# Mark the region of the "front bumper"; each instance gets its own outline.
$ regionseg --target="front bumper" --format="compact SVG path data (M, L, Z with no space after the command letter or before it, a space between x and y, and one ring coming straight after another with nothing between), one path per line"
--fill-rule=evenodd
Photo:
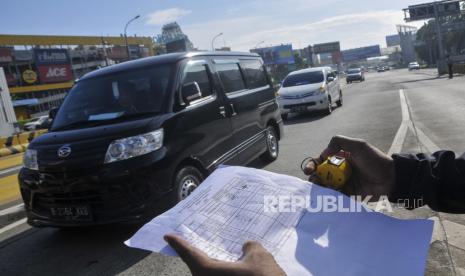
M169 207L170 203L166 196L170 191L171 183L166 184L171 180L171 170L163 166L164 162L160 162L160 152L153 153L127 160L104 165L100 168L77 170L73 172L39 172L23 168L19 175L20 191L25 204L28 223L37 227L50 226L62 227L71 226L81 226L105 224L119 222L133 222L140 221L155 213L160 212ZM83 206L90 211L90 216L84 219L71 216L58 217L53 214L52 208L82 207Z
M279 104L280 108L281 114L295 113L299 113L311 111L325 110L328 106L328 99L326 94L319 94L321 95L312 96L304 98L298 99L284 99L282 98L278 99Z
M357 81L362 80L362 76L360 75L354 75L352 76L348 75L347 77L346 75L346 80L349 81Z

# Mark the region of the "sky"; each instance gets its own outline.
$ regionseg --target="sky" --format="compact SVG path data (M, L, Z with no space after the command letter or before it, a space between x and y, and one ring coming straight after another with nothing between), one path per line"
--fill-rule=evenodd
M228 46L237 51L247 51L263 41L260 47L292 43L294 50L315 44L336 41L341 41L341 49L347 49L378 44L385 48L385 35L396 34L396 24L404 24L402 9L410 5L423 3L417 0L326 0L322 1L308 0L235 0L231 1L219 0L214 1L200 0L191 1L171 0L79 0L75 1L57 0L12 0L0 3L0 34L68 35L117 36L121 34L127 21L135 16L140 15L128 28L128 35L147 36L154 36L160 33L163 24L175 21L179 23L184 33L188 35L194 46L200 49L210 49L211 39L218 33L224 34L215 41L215 47ZM421 26L423 22L415 22L408 25Z

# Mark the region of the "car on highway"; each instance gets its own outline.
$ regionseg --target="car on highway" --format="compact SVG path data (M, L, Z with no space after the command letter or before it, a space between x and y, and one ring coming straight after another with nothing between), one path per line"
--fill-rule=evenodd
M414 61L416 62L410 62L408 65L408 67L409 71L416 70L420 70L420 66L418 62Z
M338 106L342 106L343 102L342 92L338 76L335 73L330 67L315 67L292 72L285 77L280 88L277 93L278 97L278 101L283 119L286 120L291 113L301 113L311 111L323 111L328 115L332 113L334 102Z
M384 66L378 66L377 69L378 74L379 73L387 71L386 70Z
M25 206L29 224L36 226L48 226L63 227L137 221L172 206L189 195L202 181L205 177L221 164L234 165L244 165L258 157L268 162L275 160L279 153L279 141L283 134L283 125L272 84L260 56L250 53L218 52L198 52L169 54L126 62L90 72L76 82L59 109L50 113L53 121L49 132L33 140L24 156L24 167L19 173L20 190Z
M33 119L24 125L24 130L30 131L38 129L43 129L48 128L49 122L49 116L47 115L45 116L41 116Z
M360 68L352 68L347 70L346 79L347 84L351 83L354 81L358 81L362 82L365 81L365 76L364 71Z

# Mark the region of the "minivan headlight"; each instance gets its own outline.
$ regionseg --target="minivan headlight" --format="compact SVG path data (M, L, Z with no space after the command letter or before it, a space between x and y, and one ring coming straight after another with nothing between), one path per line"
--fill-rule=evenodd
M23 157L23 163L25 168L32 170L38 170L37 154L37 150L31 149L27 149Z
M104 163L109 163L124 160L149 153L159 149L163 146L163 141L164 133L163 129L158 129L158 130L144 134L120 139L113 141L109 146L106 153Z
M326 90L324 85L323 85L316 91L319 92L321 94L325 93Z

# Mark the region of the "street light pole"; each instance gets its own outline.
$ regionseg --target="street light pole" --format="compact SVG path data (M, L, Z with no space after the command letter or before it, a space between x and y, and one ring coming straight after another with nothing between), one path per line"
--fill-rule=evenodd
M222 31L221 33L220 33L213 37L212 42L211 40L211 45L212 51L215 51L214 46L214 41L219 37L223 35Z
M138 15L128 21L125 26L124 31L125 40L126 48L129 61L130 59L130 54L128 42L127 37L127 28L129 24L140 17L140 15Z

